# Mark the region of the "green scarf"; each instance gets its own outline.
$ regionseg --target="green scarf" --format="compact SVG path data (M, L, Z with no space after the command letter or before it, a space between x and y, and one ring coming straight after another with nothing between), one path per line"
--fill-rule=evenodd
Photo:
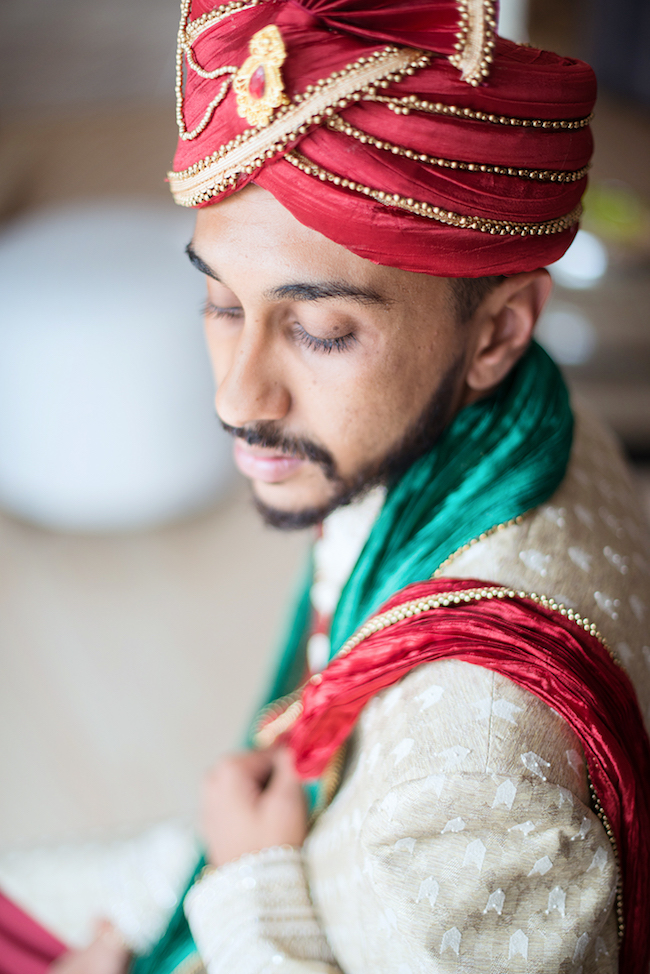
M427 579L451 553L496 525L507 522L544 502L554 493L564 477L572 444L573 422L567 390L557 366L535 342L494 394L461 410L431 450L413 464L401 478L389 486L386 501L338 602L331 629L332 654L336 652L350 635L392 595L410 583ZM295 689L303 668L304 647L310 614L309 595L311 572L303 588L267 700L273 700ZM134 974L171 974L183 957L190 959L195 948L180 905L164 937L148 956L135 960Z

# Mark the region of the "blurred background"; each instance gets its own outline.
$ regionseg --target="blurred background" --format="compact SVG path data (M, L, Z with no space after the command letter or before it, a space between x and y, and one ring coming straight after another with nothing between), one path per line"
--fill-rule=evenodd
M274 533L259 525L214 417L211 384L200 331L201 280L181 255L192 229L192 215L173 205L164 181L175 147L173 80L177 0L21 0L0 9L0 830L0 851L45 842L128 833L169 816L193 820L200 775L223 749L234 746L256 701L308 538ZM540 337L562 366L573 389L618 432L650 507L650 56L650 7L637 0L531 0L530 4L511 0L503 5L501 29L506 36L591 60L599 75L601 94L593 127L597 146L583 232L555 271L556 292L540 326Z

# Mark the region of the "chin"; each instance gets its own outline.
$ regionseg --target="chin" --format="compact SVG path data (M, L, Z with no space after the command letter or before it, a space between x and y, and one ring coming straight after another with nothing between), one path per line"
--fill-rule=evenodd
M251 485L255 507L266 525L283 530L300 530L317 524L331 511L331 499L319 492L310 492L296 489L288 484L270 484L253 481Z
M264 484L261 491L257 483L253 483L253 494L255 505L265 524L278 529L287 531L305 529L319 524L338 507L344 506L360 496L380 482L378 477L359 478L351 485L339 480L338 489L328 493L299 491L282 493L275 489L284 486Z

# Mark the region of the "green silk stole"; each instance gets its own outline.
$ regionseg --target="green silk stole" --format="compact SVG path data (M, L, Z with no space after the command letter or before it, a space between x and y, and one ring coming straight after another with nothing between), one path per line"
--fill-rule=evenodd
M433 447L388 488L386 501L340 597L331 628L332 655L393 594L413 582L427 579L454 551L499 524L506 523L549 499L564 478L572 444L573 419L567 390L558 368L535 341L521 360L491 396L461 410ZM133 974L191 974L198 957L183 911L182 900L164 936L149 954L134 960ZM299 597L284 648L267 696L267 703L294 690L304 670L304 650L310 617L311 571ZM200 862L191 879L190 886L202 866Z

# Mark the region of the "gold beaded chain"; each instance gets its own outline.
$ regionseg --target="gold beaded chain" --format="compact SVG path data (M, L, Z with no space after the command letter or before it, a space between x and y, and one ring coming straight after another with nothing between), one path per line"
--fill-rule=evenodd
M206 30L235 13L257 6L271 0L231 0L203 14L186 24L185 33L188 41L192 43ZM187 0L182 0L181 9L185 7Z
M400 146L387 140L376 137L350 124L339 116L335 115L325 123L329 129L342 133L361 142L430 166L518 177L541 181L570 183L583 179L591 166L587 165L577 170L551 170L520 168L454 160L433 156Z
M400 97L375 94L366 96L364 100L385 104L393 113L408 115L412 110L430 114L454 117L463 120L476 121L510 127L532 127L548 131L571 130L581 129L588 126L594 118L593 112L584 118L570 120L560 119L533 119L495 114L438 102L432 102L421 99L414 95Z
M443 607L495 599L527 599L568 619L599 641L617 666L622 666L595 624L574 610L545 595L520 591L503 586L485 586L457 591L451 591L408 601L371 618L350 637L335 655L332 661L347 656L364 641L374 634L409 618ZM258 729L253 736L255 746L264 748L269 747L291 728L303 712L302 696L306 685L319 685L323 679L323 673L316 673L294 693L271 704L262 711L258 718ZM611 844L617 867L618 878L616 898L618 933L620 939L624 932L624 918L620 858L614 834L591 780L588 775L588 782L594 812L601 822ZM495 530L521 521L524 515L496 527L475 540L481 540ZM272 713L278 714L270 720L265 720Z
M361 643L374 634L411 617L443 607L494 599L525 599L561 615L574 623L599 641L617 666L621 665L595 624L579 613L548 596L512 589L505 586L483 586L483 587L446 592L405 602L368 620L349 638L335 655L332 661L346 656ZM254 734L254 740L257 746L264 747L270 746L295 723L303 711L302 694L308 684L319 685L324 677L321 672L312 675L306 683L293 693L270 704L261 711L257 721L258 729Z
M329 127L388 151L438 167L491 173L545 181L570 182L582 179L588 167L575 171L536 170L444 159L415 152L374 137L344 122L334 113L354 102L369 100L382 103L395 113L407 114L413 110L502 124L539 127L552 130L584 127L592 117L573 121L517 119L474 111L440 103L430 103L413 96L382 96L378 91L431 64L431 55L420 51L389 46L357 60L294 96L293 102L276 110L272 123L249 128L211 154L182 171L167 173L172 192L178 204L194 207L237 185L242 176L249 175L314 126L329 118ZM176 115L181 141L191 141L202 133L228 92L238 68L233 64L208 71L199 64L192 50L193 41L204 31L235 13L257 6L270 0L231 0L189 23L191 0L182 0L176 59ZM435 206L347 181L347 186L388 205L393 205L444 224L496 234L524 235L562 232L579 220L580 207L564 217L540 223L523 223L460 215ZM494 13L491 0L458 0L461 12L456 54L449 60L462 58L467 65L479 48L476 37L483 37L481 78L491 57ZM204 79L224 78L217 94L208 105L199 123L191 131L186 128L184 115L183 78L184 57L190 69ZM290 162L317 178L346 186L346 181L296 154L287 155ZM475 53L467 54L468 43ZM479 20L485 29L477 29Z
M285 149L289 142L294 141L307 132L310 126L319 124L339 110L359 101L366 95L399 82L430 63L430 56L418 50L407 48L398 48L392 45L360 58L312 85L308 85L303 93L296 94L290 104L279 107L270 123L247 129L208 156L182 171L168 173L171 190L177 202L186 206L195 206L235 185L242 175L252 173L266 161Z
M459 29L456 36L455 53L449 56L450 63L460 70L462 79L475 88L488 76L493 58L497 25L495 8L492 0L457 0L459 11Z
M485 586L480 588L474 588L448 592L409 601L395 607L368 620L353 636L349 638L334 658L346 656L363 641L375 633L399 622L427 611L451 605L495 599L526 599L560 614L576 624L600 642L617 665L620 665L596 625L572 609L547 596L511 589L505 586Z
M384 205L397 208L421 217L458 228L474 230L495 235L525 236L532 235L548 235L562 232L574 226L579 220L582 213L582 207L580 203L567 215L547 221L537 222L522 222L511 220L500 220L470 215L462 215L428 203L370 187L364 184L339 176L311 161L297 151L286 152L284 159L306 174L369 197Z
M519 525L536 509L532 508L527 511L507 521L497 524L459 547L448 556L431 575L431 580L436 579L446 574L446 571L451 563L459 556L467 551L478 543L484 541L496 533L512 526Z
M617 843L612 828L593 785L591 778L587 769L587 779L591 798L591 802L594 812L601 822L611 844L617 868L616 905L618 940L622 940L625 930L622 877L622 872L620 866L620 856Z
M233 0L198 18L192 25L188 25L192 0L181 0L181 13L177 38L175 94L176 98L176 119L181 140L188 141L196 139L206 128L215 110L225 97L238 68L232 65L219 68L212 71L205 70L197 61L192 50L192 44L202 30L194 30L190 39L190 27L205 23L204 29L239 11L253 7L268 0ZM203 79L213 80L219 77L225 78L217 94L208 105L201 120L195 128L190 131L185 126L183 88L184 82L183 57L187 59L188 67Z

